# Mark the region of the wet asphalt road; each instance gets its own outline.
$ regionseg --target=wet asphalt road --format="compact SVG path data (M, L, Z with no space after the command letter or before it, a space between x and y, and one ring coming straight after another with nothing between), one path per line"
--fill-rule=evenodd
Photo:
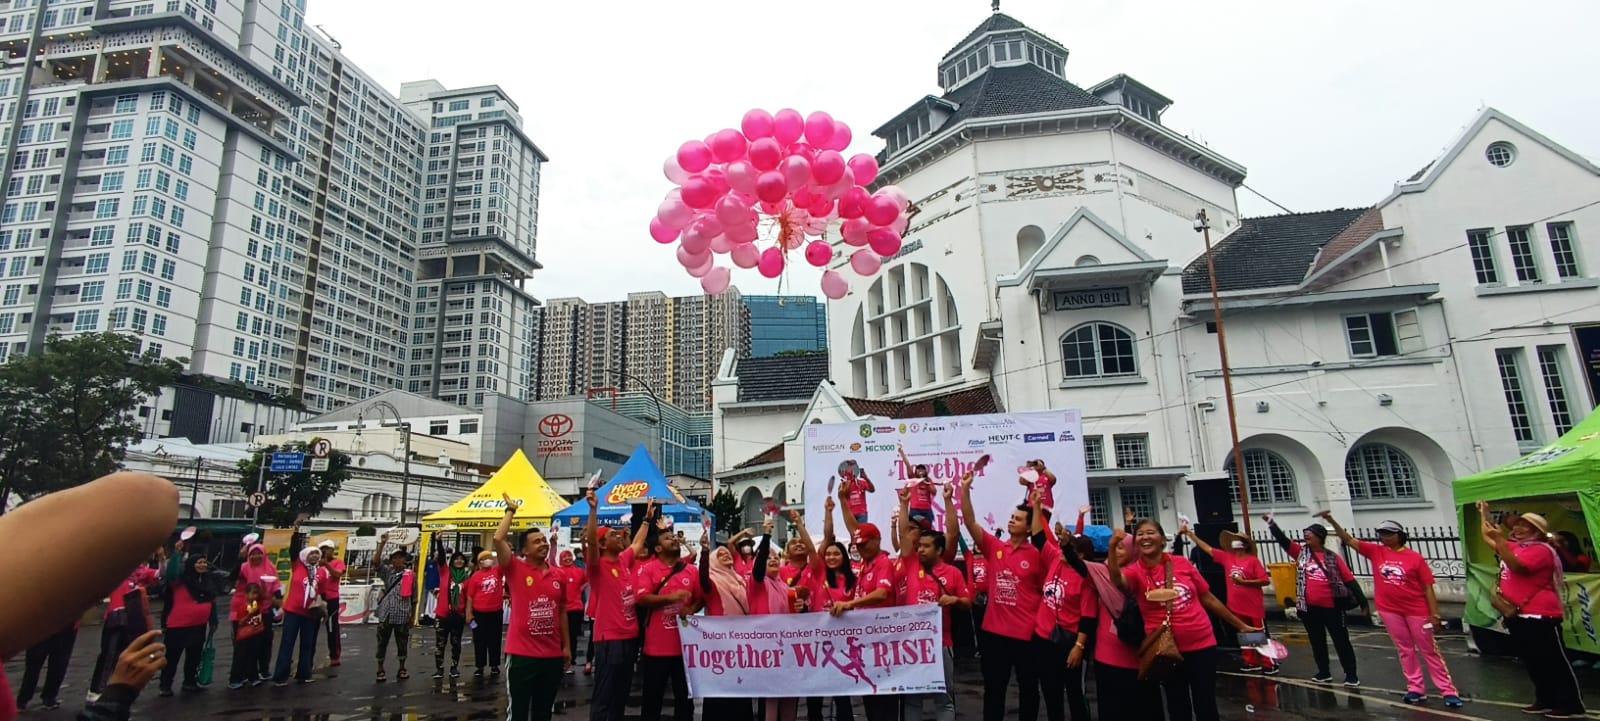
M223 682L231 653L227 639L220 639L217 658L218 682L205 692L166 699L156 697L153 683L135 706L134 719L210 718L231 721L291 721L400 720L463 721L505 718L503 689L497 683L473 681L469 670L460 680L432 680L432 629L420 629L413 635L412 678L402 683L392 679L383 685L374 682L375 627L347 628L344 665L318 668L314 685L229 691ZM1315 669L1299 625L1281 622L1273 627L1292 651L1281 676L1263 679L1225 671L1219 688L1221 718L1232 720L1324 719L1346 721L1386 719L1478 719L1500 721L1529 718L1517 710L1531 699L1531 687L1520 664L1514 659L1477 657L1468 653L1464 635L1444 636L1442 645L1457 684L1468 703L1464 709L1447 710L1435 696L1428 705L1413 708L1399 702L1405 686L1392 645L1381 629L1353 629L1363 685L1358 689L1318 686L1307 681ZM67 706L55 711L25 710L23 719L72 719L83 701L87 674L98 646L98 627L85 627L80 634L62 698ZM981 682L976 659L958 662L958 717L977 720L981 707ZM557 719L587 719L590 685L580 669L562 688ZM1600 716L1600 671L1585 669L1578 672L1593 719ZM14 687L21 680L20 658L4 666ZM628 718L638 718L637 685Z

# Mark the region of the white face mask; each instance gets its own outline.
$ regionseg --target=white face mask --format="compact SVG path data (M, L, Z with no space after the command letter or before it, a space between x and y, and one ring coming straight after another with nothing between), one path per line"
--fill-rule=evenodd
M485 569L493 567L494 563L494 559L486 559L480 562L480 566Z

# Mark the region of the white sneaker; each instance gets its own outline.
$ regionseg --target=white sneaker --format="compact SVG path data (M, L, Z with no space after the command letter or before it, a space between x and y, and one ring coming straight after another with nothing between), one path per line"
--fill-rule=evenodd
M86 703L94 703L98 701L100 697L100 694L92 692L88 692L86 695Z

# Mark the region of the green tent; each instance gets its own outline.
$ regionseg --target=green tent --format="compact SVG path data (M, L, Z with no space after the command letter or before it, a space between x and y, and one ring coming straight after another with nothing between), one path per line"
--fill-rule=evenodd
M1541 513L1550 523L1552 531L1568 531L1586 547L1577 551L1593 556L1592 541L1600 536L1600 412L1596 412L1554 442L1512 463L1454 481L1453 488L1467 561L1468 590L1467 623L1478 628L1498 630L1500 617L1488 601L1498 582L1499 562L1481 538L1481 521L1475 503L1487 500L1492 514ZM1566 609L1563 632L1567 647L1590 653L1600 653L1600 638L1593 618L1600 609L1600 573L1575 573L1567 574L1563 597Z

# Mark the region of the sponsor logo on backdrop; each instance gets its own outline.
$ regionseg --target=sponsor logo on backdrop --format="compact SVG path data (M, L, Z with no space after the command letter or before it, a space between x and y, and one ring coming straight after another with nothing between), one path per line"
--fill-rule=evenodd
M855 450L860 444L852 444L836 443L834 444L817 444L812 446L813 451L821 453L830 453L841 452L847 450Z
M916 433L920 432L922 428L920 424L916 423L909 424L909 433Z
M862 444L858 443L851 443L849 447L852 452L858 452L863 448Z
M634 481L636 482L621 483L614 486L604 500L607 505L620 505L642 496L649 490L649 483L644 481Z
M1001 418L992 418L977 422L977 427L985 429L1000 430L1006 430L1017 425L1017 420L1007 417Z
M1002 445L1010 442L1023 440L1021 434L1009 433L1004 434L989 434L987 441L989 444Z
M907 433L907 425L903 423L898 426L899 433L903 434Z
M874 431L873 427L869 424L862 424L859 429L859 433L862 438L869 438L873 435Z
M983 439L968 439L968 446L974 448L980 448L985 446L987 442Z
M468 502L465 507L468 510L504 510L506 505L503 499L496 498L494 499L475 499ZM517 499L519 505L523 503L523 499Z
M1045 432L1043 433L1029 433L1024 435L1023 442L1027 443L1055 442L1056 434L1052 432Z
M872 445L871 444L863 446L864 452L891 452L896 451L898 447L893 444L882 444Z
M883 434L892 434L896 432L895 426L877 426L872 429L874 433ZM900 426L900 433L905 433L905 426L904 425Z

